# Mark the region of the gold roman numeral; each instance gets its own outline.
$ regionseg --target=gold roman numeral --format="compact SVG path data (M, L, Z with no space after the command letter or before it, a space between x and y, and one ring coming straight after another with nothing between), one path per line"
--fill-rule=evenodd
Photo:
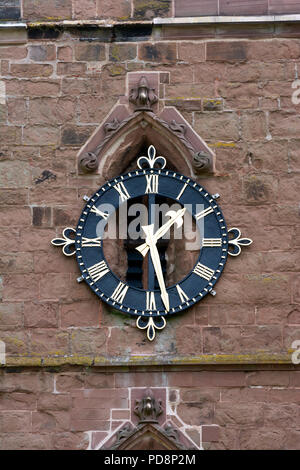
M106 274L110 271L105 261L104 260L88 268L88 271L90 276L94 282L96 282Z
M82 247L101 247L101 245L102 241L100 237L96 238L88 238L82 237Z
M196 220L199 220L204 217L208 215L213 212L213 208L209 207L208 208L196 214L195 215Z
M193 271L194 273L203 278L209 281L210 281L213 276L215 271L200 263L198 263Z
M130 198L130 196L123 182L119 182L121 183L118 183L114 186L113 186L116 191L118 192L122 202L123 202Z
M184 192L187 186L186 182L178 195L176 199L179 200Z
M222 246L222 239L218 238L216 239L202 239L202 246L205 247L218 247Z
M116 288L111 296L111 299L121 304L122 304L126 294L129 287L123 283L121 281Z
M158 193L159 176L157 175L146 175L146 177L147 185L145 194L152 193Z
M148 292L147 290L146 295L146 309L152 311L152 310L156 310L156 305L155 296L154 292Z
M179 285L176 285L176 288L181 301L181 303L185 303L184 302L189 300L189 298L183 290Z
M90 212L94 213L98 215L107 220L109 216L109 214L103 212L95 206L93 205L90 210Z

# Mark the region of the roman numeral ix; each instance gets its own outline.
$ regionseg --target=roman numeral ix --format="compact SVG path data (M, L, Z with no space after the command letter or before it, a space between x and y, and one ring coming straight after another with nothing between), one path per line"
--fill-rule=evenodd
M101 247L101 242L102 242L100 237L96 238L88 238L82 237L82 247Z

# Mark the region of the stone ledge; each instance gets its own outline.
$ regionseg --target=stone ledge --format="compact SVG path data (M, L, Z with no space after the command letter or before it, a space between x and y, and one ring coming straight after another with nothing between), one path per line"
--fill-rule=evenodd
M300 22L300 14L292 14L290 15L270 15L248 16L213 16L191 17L162 18L153 18L153 24L158 25L185 25L192 24L196 25L223 24L230 23L228 24L263 23L293 22Z
M51 357L37 356L32 357L28 356L7 356L5 364L0 365L0 368L21 367L56 367L68 365L76 366L99 367L116 367L157 366L180 366L225 365L283 365L293 365L291 361L291 355L294 350L290 352L278 353L269 353L233 354L211 354L195 356L182 356L162 357L159 359L155 356L134 356L116 358L112 358L101 356L54 356Z
M27 24L23 22L1 22L0 20L0 29L5 28L3 29L13 28L13 29L17 28L21 28L25 29L27 28Z
M202 25L225 24L232 24L275 23L300 22L300 14L285 15L269 15L247 16L212 16L190 17L156 18L152 20L130 20L126 21L108 20L54 20L18 22L0 21L0 28L31 28L54 27L89 27L112 28L115 26L124 26L128 25L132 26L139 25L153 25L157 26L162 25Z

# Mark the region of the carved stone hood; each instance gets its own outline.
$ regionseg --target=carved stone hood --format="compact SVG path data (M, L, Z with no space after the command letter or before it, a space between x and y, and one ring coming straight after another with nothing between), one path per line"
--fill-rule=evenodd
M159 101L153 81L153 74L159 76L158 72L148 74L152 77L152 85L147 77L147 71L143 74L136 72L130 75L128 87L130 91L128 97L122 97L106 118L78 153L78 159L79 171L85 173L100 173L107 179L123 172L136 156L142 146L154 143L159 152L167 157L169 166L173 166L179 171L192 177L199 173L208 173L214 171L214 161L215 155L202 138L198 135L175 107L164 107L160 112L158 106L163 107L163 101Z

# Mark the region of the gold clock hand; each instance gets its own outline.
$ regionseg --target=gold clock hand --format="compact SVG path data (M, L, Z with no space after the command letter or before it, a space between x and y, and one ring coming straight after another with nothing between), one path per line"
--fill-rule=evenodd
M183 208L173 213L176 215L172 216L171 216L170 220L165 223L162 227L160 227L154 235L152 235L155 241L155 243L166 234L171 227L178 219L182 218L186 210L187 209ZM149 244L148 246L147 242L137 247L135 248L145 257L148 252L149 248ZM174 211L170 211L171 214ZM144 225L142 228L144 229Z
M143 229L146 235L146 242L147 246L150 251L151 257L155 271L158 281L161 292L161 297L167 311L169 311L169 298L164 281L162 269L159 255L158 250L156 245L156 241L153 234L154 226L153 224L148 226L143 226Z
M167 311L169 311L169 298L165 285L160 259L156 244L151 244L150 248L150 252L152 260L155 270L161 292L161 297Z
M168 231L172 225L176 222L181 222L181 226L183 222L179 220L178 219L182 218L186 210L184 207L183 209L181 209L176 212L171 211L166 214L166 215L170 214L171 217L169 221L168 221L161 227L160 227L154 235L155 240L157 241L158 239L163 237ZM174 212L174 217L173 215Z

